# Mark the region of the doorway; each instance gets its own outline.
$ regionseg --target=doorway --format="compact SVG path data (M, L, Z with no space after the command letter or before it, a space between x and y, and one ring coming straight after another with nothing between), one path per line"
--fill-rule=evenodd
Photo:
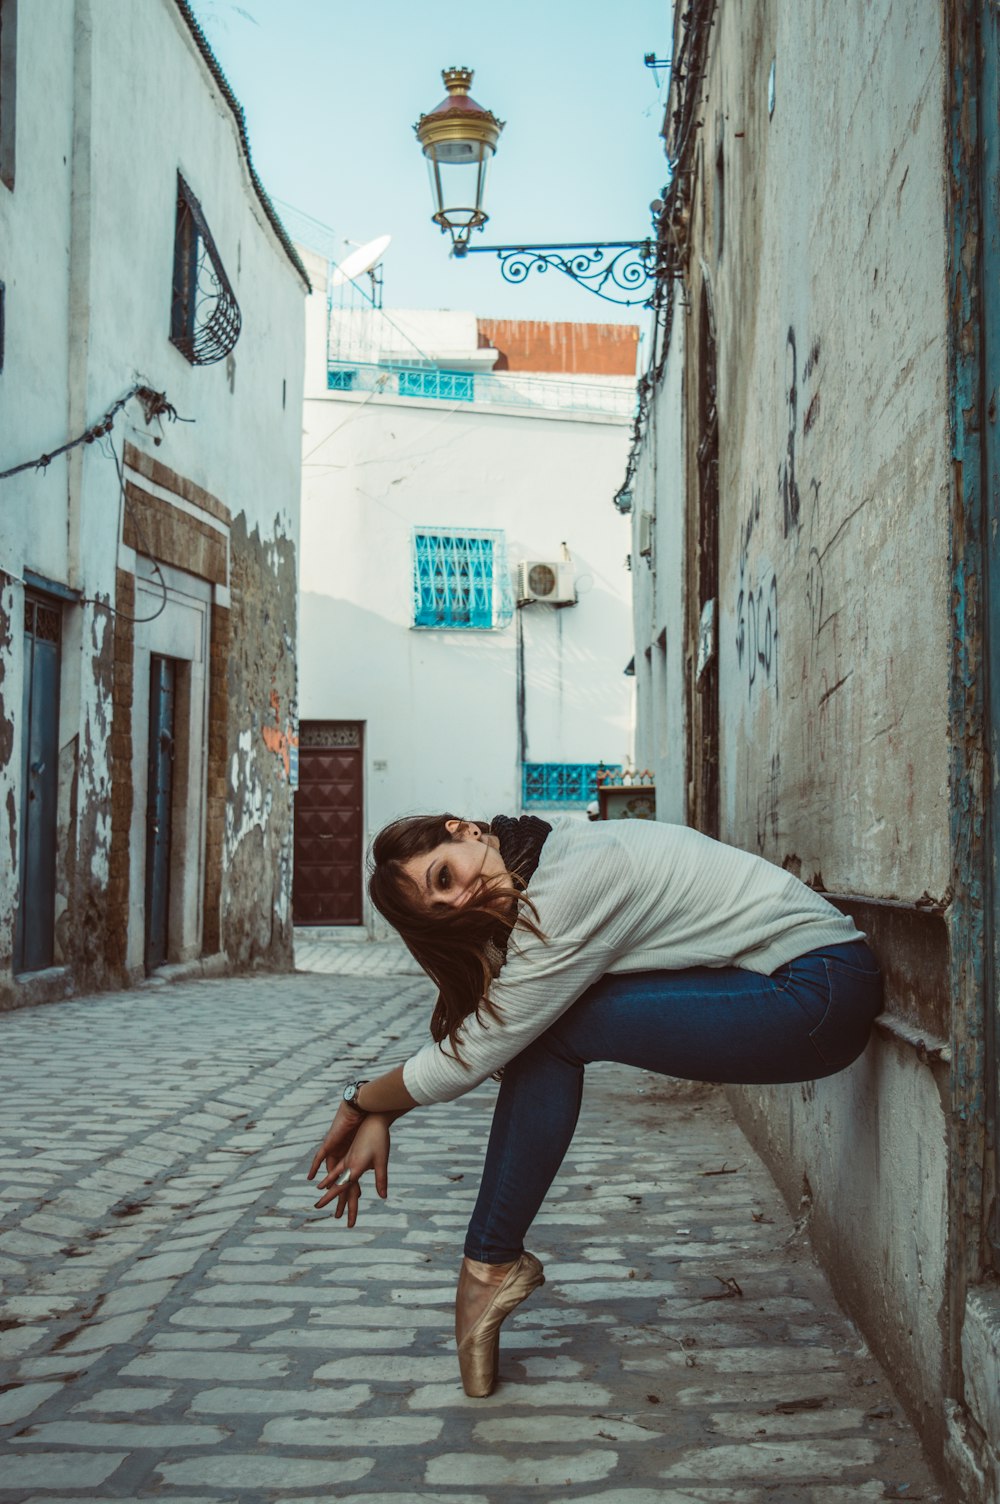
M171 870L173 783L177 680L175 659L153 654L151 658L150 682L146 833L145 934L144 960L146 972L165 964L168 953L170 878Z
M299 784L295 797L294 838L293 920L298 925L325 926L362 925L363 791L362 732L361 723L305 721L300 725Z
M59 728L60 666L62 627L62 607L46 597L27 591L24 598L24 654L21 807L19 854L19 897L15 929L13 971L17 974L50 968L54 961Z

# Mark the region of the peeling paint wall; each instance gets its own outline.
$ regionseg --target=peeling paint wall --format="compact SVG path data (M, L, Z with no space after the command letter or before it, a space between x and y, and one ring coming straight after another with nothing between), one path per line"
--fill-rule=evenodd
M232 647L228 672L228 706L229 784L225 818L222 929L223 948L232 965L242 967L257 963L286 968L292 964L291 890L293 843L293 792L290 781L290 749L297 739L296 624L296 559L293 541L279 538L264 543L256 529L248 535L242 518L234 525L231 546Z
M83 630L79 650L79 729L64 752L59 777L67 776L67 786L59 785L65 809L65 850L68 854L66 908L57 925L57 936L62 925L61 964L71 966L77 988L84 990L111 985L119 978L108 969L104 935L110 867L112 782L116 772L109 756L113 711L114 635L112 614L105 605L94 605L84 612L72 614L68 627ZM64 684L64 693L77 689L72 671Z

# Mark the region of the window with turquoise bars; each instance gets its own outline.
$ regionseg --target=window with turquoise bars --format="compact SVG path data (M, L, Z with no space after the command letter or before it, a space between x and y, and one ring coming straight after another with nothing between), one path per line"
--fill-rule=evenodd
M413 533L414 626L419 627L488 630L504 626L512 619L513 604L507 567L505 538L502 530L487 530L471 533L421 529Z
M621 773L621 766L604 764L540 763L523 763L522 768L522 804L569 804L586 805L598 797L598 771L609 773Z
M398 372L398 391L400 396L428 398L451 401L474 401L474 374L436 370L413 369Z

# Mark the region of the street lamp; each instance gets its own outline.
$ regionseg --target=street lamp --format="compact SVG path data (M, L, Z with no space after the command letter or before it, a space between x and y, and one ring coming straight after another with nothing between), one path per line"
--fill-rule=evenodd
M454 256L461 258L474 252L497 255L505 281L521 284L532 269L542 272L554 267L604 300L626 306L651 305L660 261L655 240L536 245L474 246L469 243L472 230L481 230L489 218L483 206L487 168L505 124L468 96L474 72L467 68L449 68L441 73L449 94L431 113L422 115L414 128L429 166L434 209L433 218L443 233L450 230Z
M465 255L472 230L481 230L489 218L482 207L487 171L504 124L491 112L482 108L468 94L474 74L471 69L454 67L443 70L442 75L448 94L429 114L422 114L414 128L428 163L435 210L432 220L452 236L454 255Z

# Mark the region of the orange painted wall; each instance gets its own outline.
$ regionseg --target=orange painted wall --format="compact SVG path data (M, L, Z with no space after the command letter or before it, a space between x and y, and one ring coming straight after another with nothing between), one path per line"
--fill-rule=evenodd
M635 376L639 329L633 325L517 320L482 319L477 319L480 348L495 348L501 353L493 370L571 374L588 374L608 376Z

